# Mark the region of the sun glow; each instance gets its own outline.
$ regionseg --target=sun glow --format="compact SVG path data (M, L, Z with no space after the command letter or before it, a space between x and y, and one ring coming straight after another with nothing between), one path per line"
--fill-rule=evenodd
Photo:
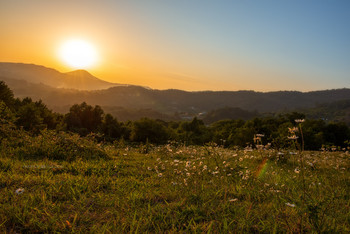
M76 39L72 39L63 43L59 50L59 55L62 60L68 65L74 68L88 68L96 64L98 56L96 50L93 45L88 42L84 40Z

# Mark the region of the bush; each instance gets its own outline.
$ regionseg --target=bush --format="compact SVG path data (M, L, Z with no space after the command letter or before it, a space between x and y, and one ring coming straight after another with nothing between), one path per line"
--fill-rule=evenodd
M97 159L101 158L108 159L109 155L106 153L101 145L96 143L94 140L87 138L83 138L76 134L73 134L62 132L57 133L57 132L49 130L43 130L40 135L33 137L28 137L26 142L23 146L19 147L14 150L14 154L20 158L25 159L43 159L45 158L53 160L61 160L72 161L78 159Z

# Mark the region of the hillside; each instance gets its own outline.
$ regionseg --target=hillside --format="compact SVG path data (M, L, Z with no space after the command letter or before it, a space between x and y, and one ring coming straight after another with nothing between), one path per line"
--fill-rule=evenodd
M85 102L94 105L107 106L117 112L123 110L123 114L126 118L139 110L144 110L148 115L168 119L175 115L182 117L180 118L192 117L204 112L209 113L210 111L224 108L241 108L243 111L265 113L263 112L276 112L314 108L318 105L330 103L345 100L350 100L350 89L339 89L307 92L289 91L264 92L246 91L205 91L191 92L179 90L157 90L145 88L140 86L122 85L100 90L91 90L92 87L104 87L112 84L98 79L87 72L82 70L72 72L64 74L52 69L35 65L0 63L0 80L5 81L17 97L30 97L36 100L42 99L49 107L57 111L67 112L70 105ZM237 109L234 113L225 113L229 115L218 114L224 118L232 118L229 116L250 115L249 113L242 113L237 115ZM78 87L86 90L80 90L74 89L71 87ZM211 121L217 121L216 117ZM19 68L14 70L8 68ZM247 118L244 116L239 116L242 118Z
M298 111L303 112L304 112L308 118L317 119L322 119L326 121L340 122L344 122L350 126L350 99L346 100L344 100L328 103L326 103L320 104L313 108L307 109L302 109Z
M105 89L119 85L119 84L112 83L101 80L95 77L86 71L84 70L79 70L66 73L62 73L54 69L36 65L32 64L14 63L0 63L0 76L8 79L12 79L23 80L32 83L37 84L41 83L47 85L57 88L62 88L84 90L92 90Z
M204 115L203 119L204 123L209 124L222 120L229 119L237 119L248 120L255 117L258 117L259 113L255 111L256 112L251 111L247 111L240 108L228 107L224 107L226 108L222 108L213 110L206 114L202 114Z

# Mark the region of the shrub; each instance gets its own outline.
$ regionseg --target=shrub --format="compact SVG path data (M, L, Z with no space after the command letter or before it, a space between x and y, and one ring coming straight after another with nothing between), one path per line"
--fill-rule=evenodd
M87 138L83 138L76 134L73 134L62 132L57 133L57 132L49 130L43 130L40 135L33 137L28 137L26 144L21 147L19 147L15 150L15 154L20 158L25 159L41 159L45 158L55 160L63 160L72 161L78 159L97 159L102 158L106 159L110 157L108 155L104 150L101 144L97 144L94 140Z

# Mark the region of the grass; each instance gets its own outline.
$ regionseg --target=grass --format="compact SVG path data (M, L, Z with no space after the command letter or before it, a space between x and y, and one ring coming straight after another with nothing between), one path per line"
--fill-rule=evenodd
M130 232L135 233L152 232L200 232L212 233L247 232L327 232L346 233L350 232L350 156L348 152L303 152L304 163L305 197L300 169L299 155L290 155L289 151L279 152L272 150L231 150L212 145L204 146L177 146L169 145L151 147L146 154L137 147L98 146L99 151L89 150L105 156L101 159L70 156L72 160L38 159L38 154L32 159L23 156L26 150L3 152L0 161L0 232L11 233L44 232L103 233Z

